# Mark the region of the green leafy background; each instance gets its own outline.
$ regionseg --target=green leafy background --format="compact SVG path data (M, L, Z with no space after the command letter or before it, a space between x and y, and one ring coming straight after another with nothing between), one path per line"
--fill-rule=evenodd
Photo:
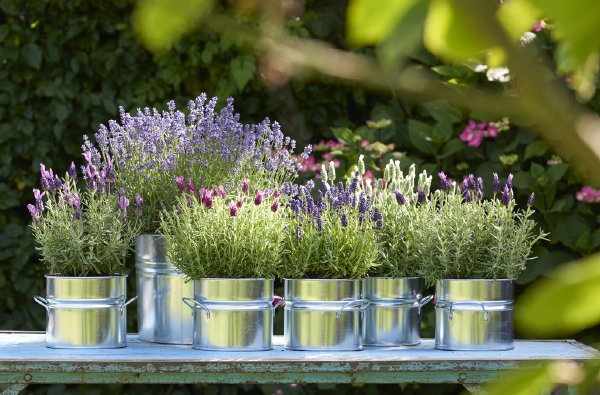
M139 44L132 26L133 3L119 1L68 1L0 0L0 228L0 325L1 329L44 330L45 312L33 302L32 295L44 293L43 268L35 254L25 205L32 200L31 189L38 186L40 161L63 173L72 159L78 162L82 135L95 133L99 124L118 117L118 105L131 111L144 106L162 108L170 98L182 105L203 91L223 99L233 95L244 122L258 121L267 116L282 123L285 132L298 140L300 146L330 137L344 141L349 149L335 154L343 159L342 170L365 152L372 170L390 157L400 158L406 167L413 162L432 173L443 170L455 179L470 171L483 175L489 186L491 172L514 173L517 197L522 203L533 190L536 194L537 218L550 233L551 242L538 246L535 259L518 279L520 293L528 284L563 262L591 254L600 248L599 205L577 202L574 197L583 180L565 163L548 164L553 154L547 145L528 132L525 121L513 120L511 130L502 132L496 140L488 139L478 148L469 147L457 138L469 119L492 121L483 114L465 114L440 100L413 105L391 96L379 96L351 85L336 85L325 77L308 82L295 79L276 87L265 85L260 60L238 43L239 35L197 33L186 36L174 46L152 54ZM373 393L399 390L398 386L218 386L73 386L31 387L34 393L81 391L143 393L150 391L177 393L272 393L280 388L286 393ZM286 27L297 36L314 37L345 47L345 3L308 0L302 18L289 20ZM464 67L445 65L420 47L409 60L436 73L441 80L473 85L482 84L498 88L481 74ZM456 393L458 386L408 386L401 386L405 393ZM424 336L433 336L433 314L429 306L424 317ZM589 343L600 340L592 328L578 334L579 339ZM376 129L365 126L365 120L391 119L390 125ZM376 41L388 33L385 26L369 30L370 39ZM553 51L549 38L542 35L539 41L540 51ZM135 309L130 309L129 330L135 331ZM421 16L423 11L416 1L405 3ZM598 95L587 104L594 110L600 108ZM392 143L396 145L394 151L373 148ZM380 45L378 56L386 57L385 43ZM516 155L516 160L507 162L505 155ZM370 148L363 147L360 140L368 140ZM135 285L130 281L131 295Z

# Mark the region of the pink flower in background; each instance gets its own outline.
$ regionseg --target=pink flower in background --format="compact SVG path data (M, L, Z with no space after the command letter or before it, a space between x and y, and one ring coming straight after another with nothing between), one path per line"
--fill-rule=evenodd
M532 29L534 32L538 32L543 31L546 26L546 22L543 20L539 20L532 28Z
M322 159L327 160L328 160L328 161L333 159L333 155L329 152L327 152L322 154Z
M340 141L334 140L330 140L324 141L326 140L320 140L318 144L320 146L326 146L330 148L340 148L344 147L344 143Z
M488 126L487 130L484 134L486 135L486 137L496 138L498 136L499 132L499 131L496 127L489 125L491 126Z
M374 178L374 177L373 173L369 170L366 170L363 176L364 179L370 179Z
M318 171L320 170L320 166L316 163L316 159L314 157L310 156L308 158L302 161L301 167L300 171L303 172L313 171Z
M597 190L589 186L583 186L580 191L576 192L575 196L578 201L583 202L592 203L596 203L600 202L600 190Z
M341 163L339 159L335 158L332 161L334 165L335 168L339 168Z
M487 123L476 123L471 119L468 124L460 135L459 138L470 146L474 147L478 147L482 143Z
M361 144L360 142L361 147L365 148L369 145L369 141L365 139L361 140Z

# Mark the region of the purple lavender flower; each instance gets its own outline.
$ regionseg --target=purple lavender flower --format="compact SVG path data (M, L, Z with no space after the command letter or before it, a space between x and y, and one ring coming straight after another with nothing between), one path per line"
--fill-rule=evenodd
M343 228L346 228L348 225L348 219L346 213L343 213L341 217L341 224Z
M462 196L464 201L467 202L472 202L473 200L473 195L472 195L470 190L468 189L463 189L462 192Z
M51 169L47 171L44 164L40 162L40 168L41 180L42 188L46 190L54 190L56 189L55 182L55 178L53 173Z
M532 192L528 199L527 203L529 206L533 206L534 205L535 197L535 192Z
M188 179L187 186L186 185L187 189L188 190L193 194L195 194L197 190L195 185L191 179Z
M40 192L40 190L34 188L33 191L34 196L35 200L35 206L37 210L37 211L41 213L44 209L44 204L42 199L46 193L44 190L44 192Z
M381 230L383 226L383 223L381 218L379 218L376 222L374 226L373 227L374 230Z
M243 205L243 200L242 198L240 199L236 202L236 206L239 208L241 208Z
M493 180L492 187L492 191L494 194L502 192L501 191L501 190L499 178L497 173L493 173Z
M75 162L71 162L71 164L68 169L68 173L69 175L72 179L77 180L77 172L76 167L74 163Z
M480 191L482 195L484 192L484 184L483 179L482 177L478 177L477 180L477 188L476 188L479 193Z
M510 203L511 197L510 189L509 188L508 183L507 183L504 188L503 192L501 194L500 198L500 202L505 205L507 205Z
M356 192L358 184L358 172L356 172L350 184L349 188L349 192L353 194Z
M513 174L511 173L510 172L507 178L507 183L509 190L511 190L512 192L513 186Z
M467 186L469 190L471 190L476 191L477 187L477 186L474 174L469 174L467 180Z
M300 199L292 199L290 202L290 207L295 214L299 216L302 204L302 203Z
M320 232L322 232L323 228L323 223L322 218L320 214L321 213L316 212L316 216L315 214L316 220L317 230Z
M229 206L230 216L234 217L238 216L238 208L236 202L232 201L229 204Z
M297 226L296 231L296 238L298 243L302 241L303 237L302 227L301 226Z
M37 219L36 218L38 215L38 211L35 206L31 204L27 204L27 208L29 212L33 219Z
M126 212L127 212L127 208L129 205L129 200L124 196L122 195L119 197L118 206L121 211L122 215L122 220L125 221L126 221L127 217Z
M425 194L421 187L418 187L418 193L417 202L419 203L423 203L427 201L426 195Z
M448 179L445 173L444 172L440 172L439 171L438 176L440 180L440 186L441 190L450 190L451 186L451 184Z
M396 197L396 200L398 204L404 204L406 203L406 199L405 198L402 194L397 188L396 190L395 188L394 193Z
M279 207L279 200L277 199L275 199L272 204L271 207L271 211L273 212L277 212Z
M363 214L367 212L368 211L368 207L366 195L364 192L361 192L359 199L358 208L358 212L361 214Z
M263 199L264 193L260 191L257 190L257 192L254 200L254 204L258 206L259 205L261 204Z
M179 191L184 191L186 190L186 186L184 181L184 177L182 176L177 176L179 177L175 177L174 181L177 183L177 187Z
M249 180L247 179L243 181L241 190L243 191L241 192L247 193L249 190Z
M76 220L82 219L82 213L81 200L77 196L73 196L71 200L74 210L74 219L78 219Z
M140 194L136 194L135 197L135 205L136 205L135 209L135 213L137 216L141 216L142 214L142 207L143 199Z
M202 200L202 202L207 208L211 209L213 206L213 201L211 191L207 191Z

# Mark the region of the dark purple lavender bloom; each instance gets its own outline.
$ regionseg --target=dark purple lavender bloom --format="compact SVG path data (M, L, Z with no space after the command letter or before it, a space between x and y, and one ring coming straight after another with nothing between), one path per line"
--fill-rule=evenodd
M348 225L348 219L346 213L343 213L341 217L341 224L343 228L346 228Z
M468 189L463 189L462 194L463 200L466 202L472 202L473 200L473 195L472 195L470 190Z
M187 190L188 190L193 194L195 194L196 193L196 189L195 185L191 179L188 179L187 186Z
M238 208L236 202L232 201L229 204L229 206L230 216L234 217L238 216Z
M418 187L418 193L417 202L419 203L423 203L427 201L426 195L425 194L421 187Z
M247 193L249 190L249 180L247 179L243 181L241 190L243 191L241 192Z
M239 199L236 203L236 205L239 209L240 208L243 206L243 199Z
M356 192L358 185L358 175L357 177L358 172L356 172L355 175L352 180L349 187L349 192L353 194L354 193Z
M451 184L448 179L444 172L437 173L440 180L440 188L443 190L448 190L451 188Z
M74 163L75 162L71 162L71 164L68 169L68 173L69 175L72 179L77 180L77 172L76 167Z
M396 190L395 188L394 193L396 197L396 200L398 204L404 204L406 203L406 199L405 198L402 194L397 188Z
M507 183L504 188L503 192L501 194L500 198L500 202L505 205L507 205L510 203L511 197L510 189L509 188L508 183Z
M202 200L202 202L207 208L211 209L213 206L213 202L212 195L210 191L207 191Z
M513 186L513 174L511 173L510 172L507 178L507 183L509 190L511 190L512 192Z
M300 199L292 199L290 202L290 207L295 214L298 215L299 215L301 209L302 203Z
M371 218L372 222L376 222L381 220L382 219L382 215L377 208L374 208L372 211Z
M259 205L262 203L264 194L263 192L257 190L256 196L255 196L254 200L254 204L258 206Z
M484 183L482 177L478 177L477 180L477 187L478 195L480 192L483 196L484 190Z
M137 216L141 216L142 214L142 207L143 199L140 194L136 194L135 197L135 205L136 205L135 209L135 213Z
M174 181L177 183L177 187L179 191L184 191L186 190L186 186L184 181L184 177L182 176L177 176L179 177L175 177Z
M319 191L318 193L318 197L316 205L316 208L321 212L325 211L327 208L327 206L324 200L324 197L322 191Z
M364 192L361 192L359 199L358 208L358 212L361 214L363 214L367 212L368 210L368 205L366 196Z
M320 233L323 229L323 223L322 218L320 214L321 213L316 212L316 216L315 214L316 220L317 229Z
M469 190L471 190L476 191L477 187L477 186L474 174L469 174L468 178L466 179L468 180L467 185Z
M74 219L82 219L82 214L81 199L75 196L73 196L71 200L74 210Z
M375 226L373 226L373 229L376 230L381 230L383 226L383 223L381 218L377 220Z
M125 196L121 195L119 198L118 205L122 213L122 220L125 221L126 221L127 217L126 212L127 212L127 208L129 205L129 201Z
M301 226L297 226L296 231L296 238L298 243L302 241L303 237L302 227Z
M463 193L465 192L463 191L468 191L469 189L469 185L468 178L463 178L462 189Z
M281 193L279 189L277 187L274 191L272 196L276 198L280 197L281 195Z
M271 207L271 211L273 212L277 212L279 207L279 200L277 199L275 199L272 204Z
M492 190L493 194L502 192L501 191L500 183L499 178L497 173L493 173L493 177Z
M533 206L534 205L535 197L535 192L532 192L528 199L527 203L529 206Z

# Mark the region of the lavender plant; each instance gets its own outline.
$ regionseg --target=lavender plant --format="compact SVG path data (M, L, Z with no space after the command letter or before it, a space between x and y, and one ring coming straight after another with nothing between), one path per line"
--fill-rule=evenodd
M176 181L181 194L176 198L176 207L162 212L161 230L168 243L168 255L171 262L189 278L195 280L202 278L274 278L280 269L281 264L282 242L284 236L282 223L279 219L280 194L278 190L258 189L255 194L251 194L252 184L249 180L244 180L240 190L227 190L221 186L208 190L200 187L197 191L194 183L184 183L182 177Z
M377 263L369 273L370 275L384 277L405 277L416 276L420 271L421 260L418 254L414 249L417 244L415 226L423 212L430 209L429 197L432 179L424 170L417 178L415 164L411 165L407 174L404 174L400 167L400 161L391 160L386 166L382 179L370 180L363 179L364 165L362 154L355 169L355 173L359 180L358 184L361 189L367 191L372 191L374 203L380 210L384 225L379 234L380 245Z
M88 162L84 169L84 175L87 182L80 190L77 185L77 171L73 162L64 178L60 178L42 164L40 165L42 190L34 189L35 204L28 204L27 207L33 219L32 227L34 237L37 243L36 249L40 252L42 262L46 264L48 273L55 275L70 276L103 276L120 274L128 253L132 250L135 238L141 228L138 218L142 213L142 200L137 194L132 205L125 194L125 188L116 189L117 179L110 158L106 167L98 168L90 162L87 155Z
M461 279L516 278L525 268L526 262L530 257L533 245L548 235L540 230L536 230L536 223L531 217L534 211L530 208L533 202L533 194L526 209L518 209L513 198L511 174L502 189L498 177L494 173L493 195L491 199L484 199L483 180L472 175L467 176L460 186L448 179L444 173L440 173L441 189L432 194L430 203L414 220L414 259L420 259L421 263L419 272L430 285L439 278L456 278Z
M144 232L155 232L160 219L159 213L163 203L167 208L174 204L178 193L173 180L180 175L185 181L192 180L208 188L214 185L223 185L226 190L231 190L247 179L257 188L274 188L294 179L300 166L299 161L293 154L295 141L283 135L280 125L267 119L256 125L239 123L239 114L234 113L233 98L228 99L226 105L220 112L216 112L217 98L213 98L209 101L204 93L188 103L188 114L178 111L173 101L168 103L168 111L160 112L155 109L139 110L133 117L120 107L120 122L109 121L108 126L102 125L95 135L97 147L86 137L83 147L84 152L90 155L93 164L99 166L110 158L115 158L115 166L123 183L128 189L139 191L148 208L144 212ZM310 145L301 156L306 158L310 152Z
M305 186L286 184L283 192L292 198L286 208L287 230L284 240L283 267L282 276L289 278L362 278L376 263L378 251L378 239L379 231L383 226L381 214L378 209L372 206L372 196L358 189L358 175L347 186L342 183L335 184L335 169L332 163L328 170L324 170L323 189L318 191L316 201L311 194L315 184L310 180Z

